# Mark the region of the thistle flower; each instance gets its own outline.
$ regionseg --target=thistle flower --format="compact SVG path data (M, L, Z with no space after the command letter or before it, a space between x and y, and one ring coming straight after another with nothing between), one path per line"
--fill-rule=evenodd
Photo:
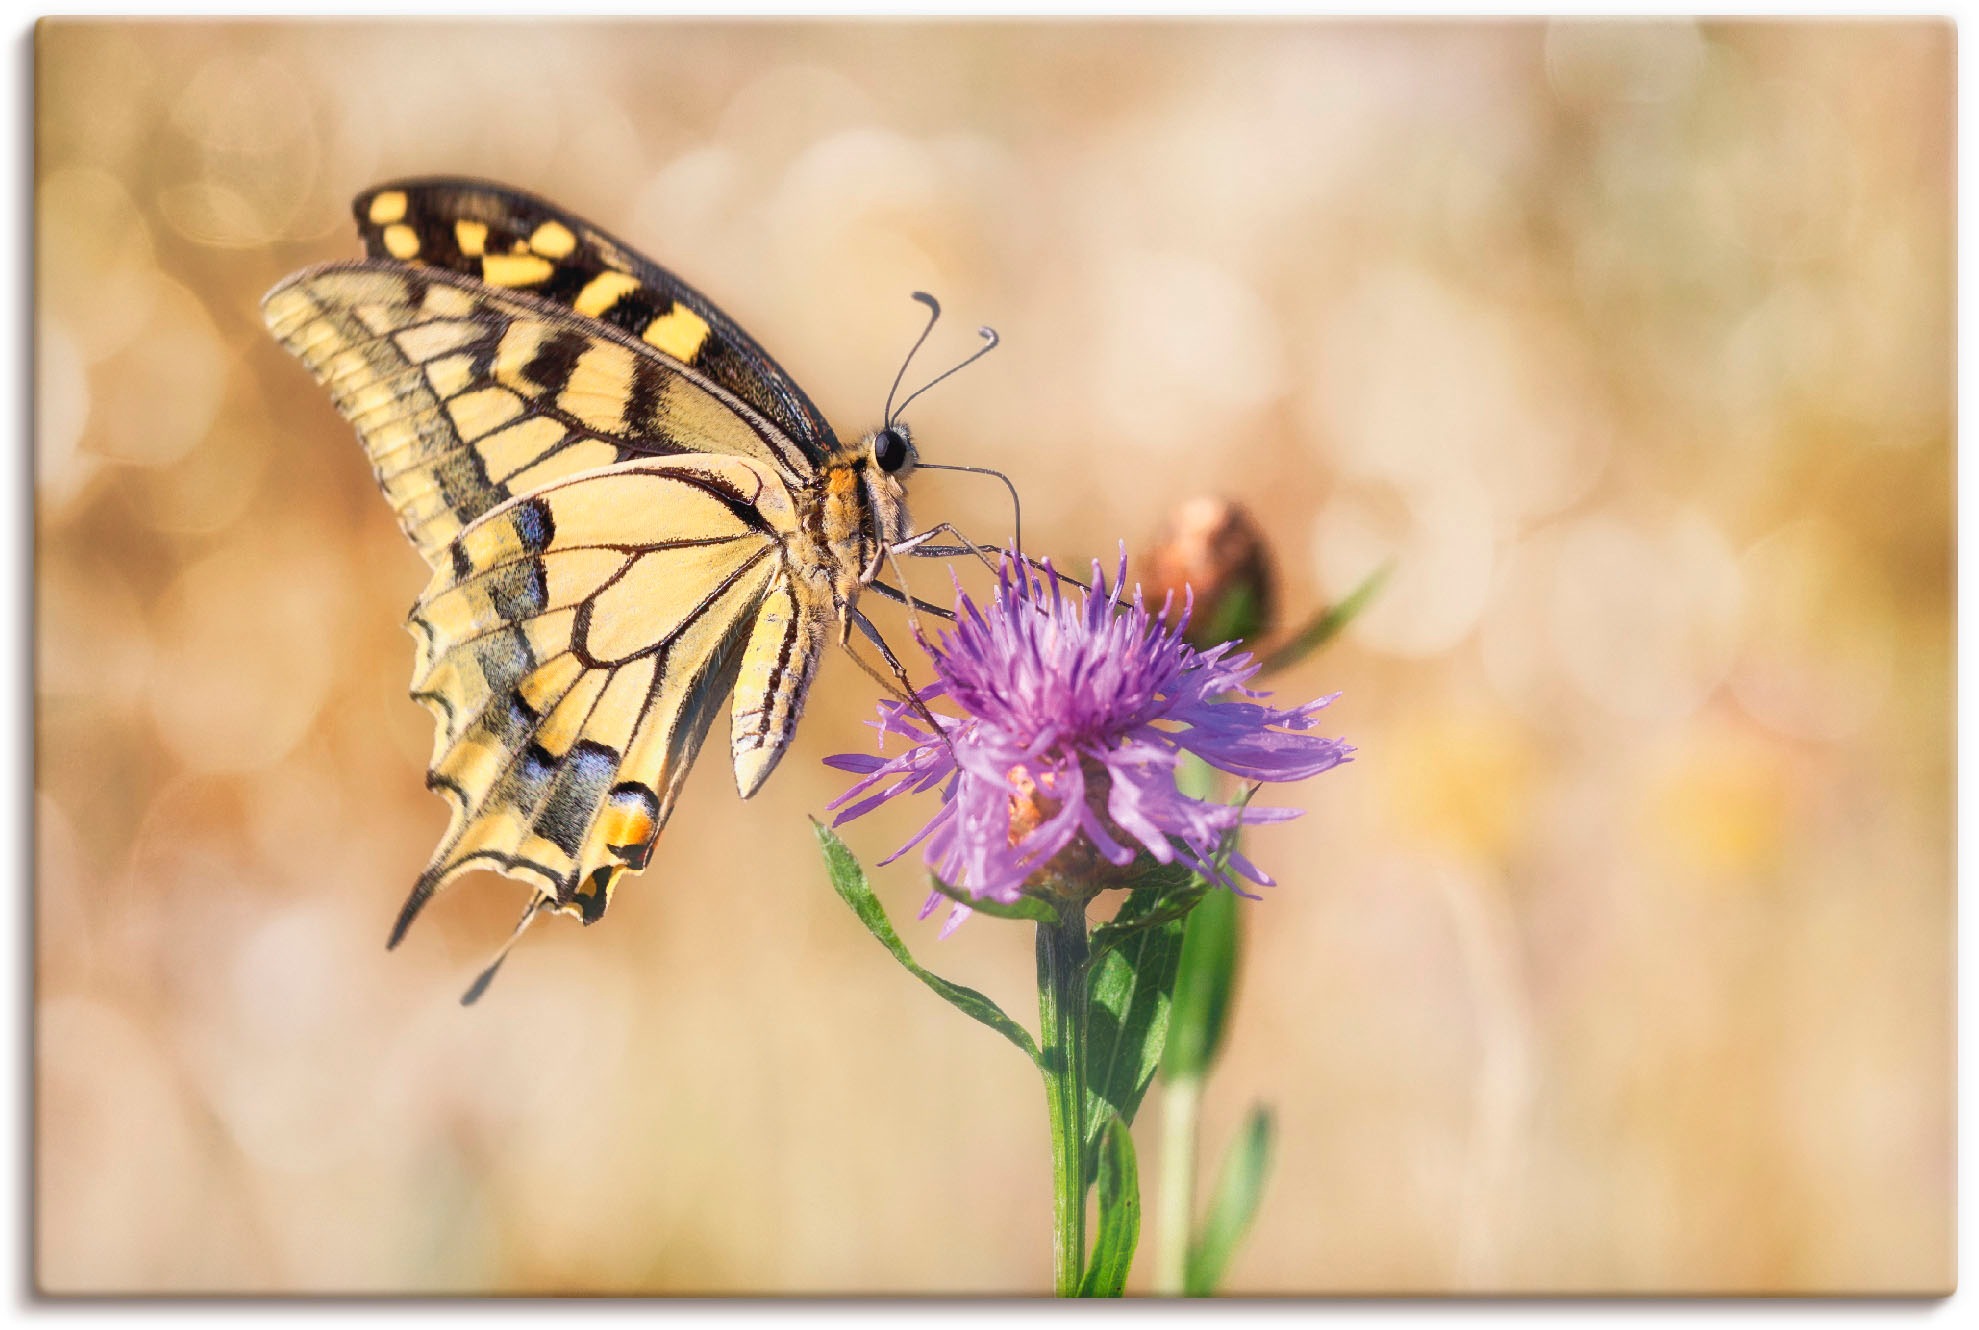
M1259 667L1229 642L1199 652L1184 640L1189 608L1173 627L1165 622L1170 604L1150 615L1138 590L1124 603L1125 551L1111 588L1096 563L1091 594L1065 593L1047 564L1043 575L1007 555L993 597L981 609L957 586L957 622L926 647L937 679L920 698L947 698L963 714L933 716L942 733L931 733L919 709L896 701L880 705L879 736L903 736L910 746L895 757L837 754L827 764L863 777L831 804L840 825L902 795L941 789L941 804L927 824L883 863L923 844L926 863L943 881L978 899L1012 902L1045 871L1076 863L1083 852L1123 868L1143 849L1160 863L1181 861L1210 881L1245 894L1236 875L1265 886L1273 881L1241 854L1230 853L1227 870L1216 862L1225 838L1238 824L1289 820L1299 810L1240 807L1196 799L1178 789L1175 773L1185 751L1236 777L1258 782L1302 780L1348 760L1349 745L1306 733L1331 696L1288 710L1270 708L1245 686Z

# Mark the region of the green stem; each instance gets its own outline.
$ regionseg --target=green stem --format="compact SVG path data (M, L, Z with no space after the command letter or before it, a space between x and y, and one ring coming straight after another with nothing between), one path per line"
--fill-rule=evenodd
M1193 1208L1202 1078L1193 1076L1169 1081L1163 1092L1159 1174L1160 1182L1156 1261L1153 1276L1153 1291L1157 1296L1180 1297L1185 1295Z
M1053 1154L1055 1279L1060 1297L1076 1297L1084 1273L1086 1180L1084 1167L1087 1019L1085 980L1088 943L1084 906L1067 905L1058 924L1039 924L1036 947L1040 1011L1041 1066L1046 1087Z

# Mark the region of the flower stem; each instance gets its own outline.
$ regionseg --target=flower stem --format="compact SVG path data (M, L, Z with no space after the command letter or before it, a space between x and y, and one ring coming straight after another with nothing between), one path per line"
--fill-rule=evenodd
M1084 905L1074 904L1062 908L1059 923L1038 925L1036 947L1040 1009L1041 1065L1046 1088L1053 1153L1055 1279L1058 1297L1077 1297L1084 1270L1086 1179L1084 1166L1087 1018L1085 982L1088 942Z
M1191 1235L1202 1079L1196 1075L1169 1081L1163 1094L1156 1262L1152 1289L1157 1296L1180 1297L1186 1293L1188 1253Z

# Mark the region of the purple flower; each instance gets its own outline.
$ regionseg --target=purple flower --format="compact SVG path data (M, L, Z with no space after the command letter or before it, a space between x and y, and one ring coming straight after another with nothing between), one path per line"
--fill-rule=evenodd
M876 730L908 739L909 749L891 758L851 753L827 758L827 764L863 777L830 805L840 825L897 796L941 788L941 806L927 824L884 863L925 842L925 861L942 880L980 899L1013 902L1036 874L1077 843L1116 866L1127 866L1142 848L1163 864L1181 860L1208 880L1249 895L1215 860L1225 837L1238 825L1296 818L1298 810L1239 807L1190 797L1177 788L1176 771L1185 751L1226 772L1251 781L1299 781L1348 760L1350 746L1306 733L1331 696L1285 711L1260 704L1265 695L1243 687L1260 667L1232 642L1199 652L1182 640L1189 609L1173 628L1145 609L1138 589L1124 606L1125 553L1111 589L1096 563L1092 594L1063 593L1055 573L1040 574L1006 556L993 598L980 609L957 586L957 622L926 648L938 679L920 697L947 697L964 714L935 716L941 735L929 731L919 709L900 702L882 703ZM1259 885L1273 882L1239 853L1229 855L1228 867ZM932 895L922 917L942 898Z

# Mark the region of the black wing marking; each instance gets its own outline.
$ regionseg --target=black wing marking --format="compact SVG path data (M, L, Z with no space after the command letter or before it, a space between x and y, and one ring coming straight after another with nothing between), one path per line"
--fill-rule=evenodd
M612 325L687 364L779 426L818 465L837 448L836 436L818 408L765 350L703 294L608 233L532 194L472 178L426 177L383 183L356 196L353 209L368 255L452 270L495 285L522 289Z

